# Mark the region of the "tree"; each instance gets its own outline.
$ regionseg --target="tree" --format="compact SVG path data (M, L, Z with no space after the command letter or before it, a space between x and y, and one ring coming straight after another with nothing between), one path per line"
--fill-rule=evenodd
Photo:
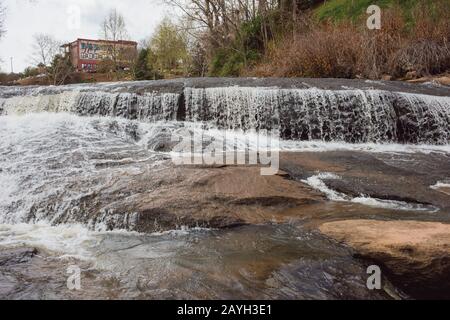
M54 39L51 35L45 34L35 34L34 38L32 58L33 63L36 65L43 64L41 65L47 66L53 61L55 57L58 53L60 49L60 42Z
M25 68L23 75L25 78L38 76L39 74L40 73L38 68L29 66L30 67Z
M178 28L178 27L167 18L165 18L157 28L150 42L151 53L153 56L148 59L155 59L154 63L158 71L162 74L173 74L182 73L186 71L188 56L187 40L185 36Z
M205 42L200 40L195 41L190 47L189 52L190 58L189 71L188 70L189 76L203 77L207 75L208 69L208 65L207 52L205 48Z
M115 9L110 11L108 16L103 20L102 25L102 29L103 35L105 40L116 41L123 40L127 40L128 36L126 25L124 17Z
M47 69L47 72L51 81L52 81L53 85L63 85L67 79L74 70L69 55L65 55L57 54L54 58L51 64Z
M260 59L273 44L275 39L281 39L289 32L296 33L302 11L310 9L324 0L163 0L169 4L176 7L183 12L183 16L192 22L192 29L196 35L196 39L202 43L202 51L195 53L199 59L195 62L197 72L204 69L203 56L205 56L209 66L208 73L214 75L238 75L244 70L250 67ZM192 54L192 49L198 49L190 46Z
M148 58L153 56L151 52L150 53L151 49L147 49L143 48L145 49L141 49L138 55L134 68L134 76L136 80L156 80L161 78L161 77L154 69L153 63L149 63Z
M111 45L109 48L110 59L113 64L113 68L115 72L119 72L120 66L120 61L128 58L129 52L125 52L118 42L124 40L128 39L128 34L124 17L114 8L103 21L101 25L103 37L106 40L112 41Z

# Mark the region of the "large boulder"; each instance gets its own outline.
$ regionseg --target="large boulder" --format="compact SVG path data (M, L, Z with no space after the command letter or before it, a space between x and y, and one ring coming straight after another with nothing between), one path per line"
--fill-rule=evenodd
M364 220L349 220L326 223L320 226L320 231L326 235L353 248L360 257L369 259L383 266L383 270L396 285L415 298L450 298L450 224L413 221L386 221Z

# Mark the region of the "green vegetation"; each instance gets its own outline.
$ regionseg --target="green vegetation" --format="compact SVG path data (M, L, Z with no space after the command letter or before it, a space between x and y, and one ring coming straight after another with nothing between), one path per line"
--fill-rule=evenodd
M242 70L256 64L261 58L264 47L261 31L262 30L261 19L262 18L258 17L253 20L242 24L235 40L227 47L218 49L213 56L211 65L210 76L239 76Z
M179 1L175 0L164 0L182 8L184 15L177 20L163 19L153 34L139 50L138 54L124 54L115 49L115 58L103 61L98 68L99 73L104 73L108 81L120 79L150 80L164 78L200 76L235 76L322 77L367 78L371 79L417 77L448 72L450 68L450 0L238 0ZM120 39L122 34L126 34L125 22L122 16L114 10L101 26L110 39ZM66 80L67 63L59 59L59 68L46 62L42 68L29 68L25 73L26 77L41 74L44 68L46 74L56 74ZM367 9L371 4L382 7L381 30L370 30L366 27ZM42 48L53 47L46 44L55 42L42 37L45 41L40 41ZM118 68L119 61L130 61L126 68ZM43 61L53 61L45 56L37 58ZM52 82L59 83L54 77L50 76Z
M410 79L448 72L450 68L450 1L446 0L368 1L335 0L327 2L313 10L312 20L296 32L287 36L265 55L264 60L249 74L260 76L291 76L363 78L379 79L384 78ZM366 28L366 9L372 2L383 6L380 30L370 30Z
M403 14L407 17L411 18L411 11L419 5L425 5L431 8L439 1L431 0L331 0L326 2L314 10L314 16L320 21L331 20L336 22L346 20L357 21L360 17L365 15L367 8L371 5L378 5L380 8L385 9L396 7L401 8Z
M329 20L336 21L340 21L346 19L350 19L354 21L366 13L367 8L371 5L377 5L381 7L381 8L385 8L398 1L392 0L332 0L326 2L322 5L317 8L314 13L315 17L320 21ZM411 0L407 0L404 2L408 2Z
M165 18L159 25L151 39L148 54L148 62L152 64L160 74L163 74L170 77L171 76L184 75L187 71L187 67L189 58L187 41L185 35L178 29L176 24L172 23L169 19Z
M135 66L135 80L156 80L162 78L160 74L154 69L154 65L151 62L155 60L153 54L150 49L145 48L140 50Z

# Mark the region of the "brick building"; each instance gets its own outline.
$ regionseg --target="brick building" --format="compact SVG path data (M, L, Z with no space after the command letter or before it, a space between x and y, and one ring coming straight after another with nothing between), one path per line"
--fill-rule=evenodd
M127 68L132 62L137 53L137 43L133 41L114 41L100 40L78 39L75 41L62 46L66 54L69 54L71 59L72 65L80 72L96 72L98 66L101 61L107 59L113 60L115 56L120 68Z

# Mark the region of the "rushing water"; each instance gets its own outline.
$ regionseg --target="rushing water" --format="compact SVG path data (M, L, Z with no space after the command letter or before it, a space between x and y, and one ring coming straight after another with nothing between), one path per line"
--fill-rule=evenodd
M447 144L450 139L450 97L369 89L342 88L338 90L328 90L315 88L301 89L291 89L248 87L228 87L196 88L185 86L172 92L158 91L149 87L146 92L140 85L131 85L125 89L118 84L94 87L72 86L48 89L42 88L9 89L0 94L0 114L12 114L32 112L69 112L81 115L90 115L113 116L149 122L164 120L180 120L200 122L206 122L221 129L262 130L278 130L281 138L296 141L301 140L342 141L352 143L384 143Z
M252 134L261 129L277 129L280 133L279 150L287 151L355 150L376 153L449 153L450 121L450 101L448 97L420 95L376 90L346 90L251 88L183 88L175 92L124 92L113 86L104 85L97 87L4 89L0 96L0 251L25 247L38 248L39 254L26 255L22 262L14 265L0 253L0 298L128 298L167 299L171 298L290 299L384 299L398 297L399 293L387 282L383 292L371 292L366 289L366 262L354 259L351 250L340 246L308 228L302 220L279 224L252 225L226 230L196 228L150 233L137 233L141 217L137 211L123 209L123 203L136 203L148 188L170 188L170 184L153 186L152 179L161 171L171 169L169 136L181 130L205 130L211 139L226 129L233 133L238 147L252 141ZM416 214L435 214L438 209L432 206L360 197L349 197L326 187L322 180L339 177L320 172L303 181L339 203L332 210L359 210L361 204L389 214L403 210L405 216ZM81 266L83 273L81 294L66 289L66 268L73 264ZM330 206L319 210L330 215Z
M366 290L365 264L352 258L350 251L335 244L321 236L290 225L266 226L251 226L230 230L213 230L199 229L152 234L142 234L122 232L91 232L80 226L69 226L51 227L43 225L0 225L0 244L8 248L24 244L46 250L52 254L28 264L26 272L17 267L4 268L0 271L1 287L0 294L1 298L61 298L142 299L337 299L341 298L370 299L384 299L394 297L395 290L386 282L385 292L373 292ZM82 293L72 292L65 288L67 267L75 264L82 268ZM50 280L42 284L43 276ZM47 273L52 269L52 277Z

